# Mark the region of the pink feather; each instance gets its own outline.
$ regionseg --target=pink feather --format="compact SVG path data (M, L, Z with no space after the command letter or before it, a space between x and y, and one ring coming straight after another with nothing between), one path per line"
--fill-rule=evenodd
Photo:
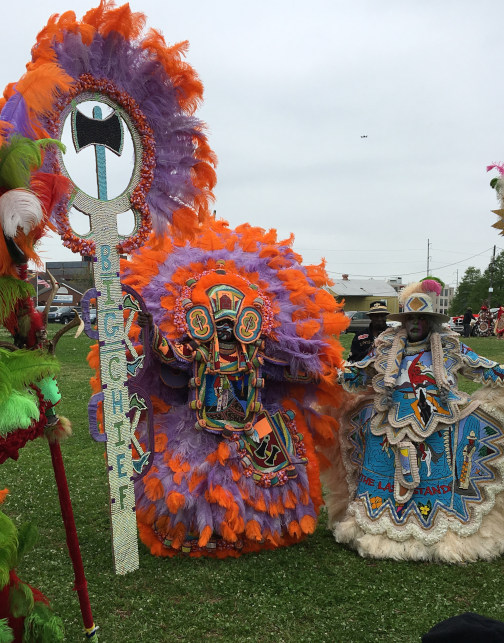
M486 170L489 171L493 169L497 169L501 175L504 175L504 164L493 164L486 167Z
M422 289L425 293L434 292L439 296L442 291L442 285L438 282L432 279L426 279L422 281Z

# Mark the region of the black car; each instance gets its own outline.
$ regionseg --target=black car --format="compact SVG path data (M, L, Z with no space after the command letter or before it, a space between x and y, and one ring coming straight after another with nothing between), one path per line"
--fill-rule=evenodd
M67 324L75 317L75 313L74 308L76 308L80 315L80 308L76 307L68 306L59 307L56 321L63 324Z
M361 332L367 330L371 322L371 320L367 313L363 311L345 311L346 316L350 318L350 324L346 330L347 333L354 333Z
M371 322L370 316L364 311L345 311L345 315L350 318L350 324L345 333L358 333L367 331ZM399 321L386 320L387 327L395 327L400 325Z
M59 308L56 321L66 325L75 317L75 309L82 318L82 312L80 306L73 307L69 306L64 306ZM91 307L90 312L90 322L95 324L96 320L96 309Z

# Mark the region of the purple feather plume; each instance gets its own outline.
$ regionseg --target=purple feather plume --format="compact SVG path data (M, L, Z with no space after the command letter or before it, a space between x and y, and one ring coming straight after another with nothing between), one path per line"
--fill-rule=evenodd
M32 126L25 100L19 92L15 92L6 103L0 114L0 120L9 122L13 129L9 129L9 134L19 134L28 138L35 139L37 138Z

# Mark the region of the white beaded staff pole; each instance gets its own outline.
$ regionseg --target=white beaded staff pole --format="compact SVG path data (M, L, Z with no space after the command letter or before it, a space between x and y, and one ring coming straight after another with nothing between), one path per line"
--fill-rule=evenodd
M101 382L103 393L103 417L106 442L114 566L116 574L124 574L139 568L139 561L133 478L132 443L132 428L129 416L130 406L127 385L126 333L123 314L123 299L120 277L119 254L116 247L123 238L119 235L116 216L131 209L131 193L140 180L142 149L140 136L125 111L104 95L82 93L62 112L60 136L66 117L72 117L72 133L76 152L90 145L95 148L98 189L98 199L86 194L77 187L71 206L90 216L90 232L82 238L94 240L96 251L93 264L94 283L97 296L97 318ZM135 155L134 170L127 189L118 197L108 200L107 193L105 147L119 155L123 152L123 121L127 125L133 140ZM97 101L111 106L114 112L102 121L101 107L94 107L92 119L77 109L78 102ZM63 173L69 176L61 156L60 166ZM135 232L138 226L138 219L134 211L136 224Z

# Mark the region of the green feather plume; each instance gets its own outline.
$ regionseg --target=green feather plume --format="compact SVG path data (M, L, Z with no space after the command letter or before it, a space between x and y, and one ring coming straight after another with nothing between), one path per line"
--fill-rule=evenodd
M25 523L19 528L18 533L18 560L19 560L34 547L38 538L38 530L36 526L31 523Z
M17 279L11 276L0 277L0 325L3 325L5 321L14 310L17 302L19 301L35 295L35 289L31 284L20 279Z
M7 619L0 619L0 643L11 643L14 641L14 637L12 629L8 625Z
M23 349L12 352L3 351L2 359L9 371L11 386L16 389L21 389L28 385L51 375L55 375L59 370L59 364L55 358L42 350L26 350Z
M1 361L0 362L0 406L10 395L12 390L12 386L9 377L9 372L7 366ZM0 360L2 356L0 352Z
M24 627L23 643L57 643L64 640L64 631L63 624L60 618L53 613L52 610L43 603L36 602L33 611L25 618Z
M10 587L9 598L10 611L15 618L27 616L34 608L34 602L33 593L29 586L21 581L20 581L17 586L13 585Z
M38 421L40 417L40 413L38 405L38 401L34 393L13 391L7 400L0 404L0 435L4 437L16 429L26 429L31 425L33 421Z
M26 583L19 581L17 585L11 585L9 592L9 606L10 612L14 618L24 617L24 624L23 643L58 643L64 640L64 629L61 619L55 615L49 607L41 602L35 602L31 588ZM9 571L16 567L20 559L34 544L37 537L37 528L29 524L23 525L19 530L19 534L10 518L0 511L0 590L9 583ZM14 639L12 635L12 631L8 626L8 620L0 620L0 643L11 643Z
M18 541L16 528L13 522L7 515L0 511L0 590L9 582L9 571L17 565L17 559Z
M41 139L36 141L17 135L13 135L8 142L3 144L0 148L0 184L8 189L21 188L29 188L31 175L35 171L39 169L42 164L42 159L41 150L50 144L54 144L64 151L64 146L61 142L54 139Z
M24 429L28 428L33 420L37 421L40 416L37 398L28 386L32 383L41 386L42 393L49 400L59 399L59 394L56 382L51 378L59 371L59 365L56 358L41 350L18 350L11 352L0 349L0 435L5 436L12 431L19 428Z

